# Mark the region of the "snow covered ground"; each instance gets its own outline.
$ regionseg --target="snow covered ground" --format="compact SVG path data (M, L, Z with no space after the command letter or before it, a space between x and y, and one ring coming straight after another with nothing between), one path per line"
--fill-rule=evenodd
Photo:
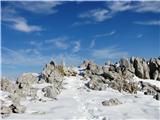
M58 95L57 100L49 101L45 102L39 101L31 101L27 100L22 102L23 105L24 103L27 107L26 113L22 114L12 114L8 117L4 119L7 120L136 120L134 119L141 120L158 120L160 119L159 114L160 116L160 102L154 99L153 98L152 96L144 95L140 92L137 94L120 93L117 91L110 88L109 88L105 91L95 91L91 90L84 86L87 81L82 81L80 76L76 76L78 77L65 77L64 83L65 81L65 83L63 91ZM123 104L115 106L104 106L102 105L102 101L112 98L118 98Z

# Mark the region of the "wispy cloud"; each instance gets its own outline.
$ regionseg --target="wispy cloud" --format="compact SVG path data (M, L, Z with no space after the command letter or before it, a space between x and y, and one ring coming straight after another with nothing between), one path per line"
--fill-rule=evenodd
M139 2L136 6L134 10L137 12L149 12L156 13L160 13L160 8L159 10L160 6L160 1L143 1Z
M106 7L95 9L90 10L80 14L78 17L85 19L91 20L89 21L93 23L96 22L102 22L109 19L113 18L117 13L122 12L128 11L132 12L143 13L147 12L156 13L160 13L160 2L158 1L136 1L138 2L130 1L108 1L110 2L106 2Z
M51 60L55 60L59 65L63 57L65 61L67 66L75 65L79 65L83 59L79 56L77 54L67 53L68 52L61 54L55 54L55 53L48 55L44 55L39 51L36 49L29 48L27 49L23 49L15 50L4 47L2 47L2 65L9 66L9 67L13 67L18 65L19 67L23 66L28 67L32 67L43 66Z
M137 21L133 22L136 24L143 25L160 25L160 20L152 20L150 21Z
M45 40L45 43L48 44L52 43L53 44L58 48L63 49L67 49L70 45L68 41L67 42L68 38L69 37L56 37L58 38L54 38L49 40Z
M89 21L77 21L79 22L75 22L70 26L73 27L85 25L91 24L93 22Z
M144 13L145 12L159 13L160 12L159 7L160 9L160 2L158 1L139 1L135 2L131 1L112 1L114 2L110 2L110 4L107 4L107 6L113 14L114 13L125 11L130 10L134 12Z
M38 14L52 14L57 12L57 9L54 8L57 7L57 6L62 4L62 2L56 1L22 1L24 2L17 1L19 2L14 2L13 5L21 9L22 9Z
M91 41L90 48L93 48L95 46L96 40L94 39Z
M49 58L50 59L52 58L48 56L43 56L38 50L34 49L27 49L15 50L4 47L2 47L2 64L7 65L12 65L10 66L17 65L21 65L28 66L26 65L33 66L40 66L48 62Z
M98 34L92 37L95 37L93 38L104 37L114 35L116 33L115 29L114 31L108 32L102 34Z
M142 38L143 36L143 34L139 34L138 33L137 38Z
M5 8L3 8L2 11L2 22L4 22L10 27L13 29L23 32L29 33L30 32L36 32L44 30L41 26L36 25L32 25L28 24L27 18L26 20L24 17L18 15L16 11L15 10L15 9L8 7Z
M79 52L80 51L80 47L81 47L80 41L75 41L71 43L74 45L72 46L74 46L72 50L73 53Z
M92 19L97 22L101 22L105 20L110 18L108 15L108 13L109 11L105 9L93 9L95 10L91 10L86 12L79 15L80 18L85 18Z
M130 4L132 2L126 1L112 1L114 2L110 2L107 7L109 8L111 13L115 13L124 11L133 9L135 7Z
M115 59L123 57L127 57L128 55L128 53L120 50L120 49L114 46L110 47L101 49L95 49L91 52L92 56L98 59Z

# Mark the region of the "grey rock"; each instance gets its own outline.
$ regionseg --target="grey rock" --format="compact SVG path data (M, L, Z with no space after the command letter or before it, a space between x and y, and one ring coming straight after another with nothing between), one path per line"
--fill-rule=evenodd
M102 105L105 106L114 106L122 104L122 102L121 102L116 98L111 98L113 99L106 100L102 102Z
M1 106L1 112L2 118L8 117L10 115L11 111L9 107L7 106Z
M13 113L24 113L26 109L26 107L22 105L15 103L13 103L13 104L9 106L9 107Z
M130 68L130 64L128 60L123 58L123 59L120 60L120 66L123 67L130 69L128 68Z
M55 98L59 93L59 92L58 88L52 87L53 86L48 86L44 88L41 90L45 93L44 96L50 98Z
M105 71L102 76L106 79L115 80L116 79L120 79L121 81L122 77L121 74L118 73L113 71L110 71L106 73Z
M140 81L139 83L140 89L140 91L143 91L145 95L152 95L155 99L159 100L160 90L160 88L147 82Z
M160 93L157 92L157 93L153 98L157 99L155 100L160 100Z
M159 69L158 65L160 63L158 62L158 63L157 65L157 61L160 61L159 60L155 58L151 58L153 59L150 59L149 63L150 73L150 78L153 79L155 78L155 71Z
M1 89L2 91L6 91L10 93L14 93L15 89L16 86L11 82L12 81L6 78L2 77L1 80Z
M18 78L16 82L18 84L19 88L20 89L27 88L31 86L33 84L37 83L39 78L37 77L39 76L32 74L34 73L24 73L19 77Z
M158 70L157 70L153 72L153 79L156 80L158 79L159 75L159 74Z
M95 90L105 90L105 86L104 83L105 79L101 76L93 75L92 74L91 79L88 83L87 85L90 89Z
M142 64L142 60L139 58L135 58L134 62L135 74L137 76L140 78L144 78L144 73Z
M142 63L144 75L143 79L144 78L145 79L150 79L150 77L149 72L150 74L149 68L146 62L144 60Z

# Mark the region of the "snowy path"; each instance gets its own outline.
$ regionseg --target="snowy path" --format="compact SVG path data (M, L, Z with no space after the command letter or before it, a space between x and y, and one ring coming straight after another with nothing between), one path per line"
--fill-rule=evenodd
M27 109L26 113L22 114L13 114L9 117L5 119L8 120L118 120L126 120L130 119L139 120L156 120L160 119L159 117L160 107L160 102L152 98L152 96L146 96L141 93L136 94L138 95L123 93L119 93L119 92L109 88L105 91L94 91L89 89L85 87L85 83L88 81L84 81L80 80L80 76L76 76L78 77L66 77L64 81L64 88L60 94L57 98L58 100L43 102L38 101L26 102L25 104L27 105ZM105 100L111 98L118 98L123 104L117 106L107 107L102 105L101 102Z

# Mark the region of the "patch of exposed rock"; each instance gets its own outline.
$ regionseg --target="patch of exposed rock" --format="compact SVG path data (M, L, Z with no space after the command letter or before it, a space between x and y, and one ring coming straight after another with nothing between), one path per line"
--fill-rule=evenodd
M111 98L113 99L106 100L102 102L102 105L105 106L114 106L122 104L122 102L121 102L116 98Z

